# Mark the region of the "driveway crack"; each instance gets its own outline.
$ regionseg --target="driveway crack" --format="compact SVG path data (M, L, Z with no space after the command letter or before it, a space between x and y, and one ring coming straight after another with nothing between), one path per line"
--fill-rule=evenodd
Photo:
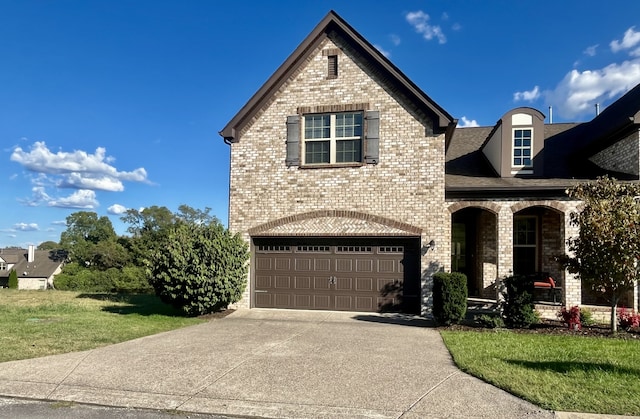
M428 395L431 393L452 377L460 373L460 371L454 371L429 389L416 400L395 419L400 419L408 413L421 401Z

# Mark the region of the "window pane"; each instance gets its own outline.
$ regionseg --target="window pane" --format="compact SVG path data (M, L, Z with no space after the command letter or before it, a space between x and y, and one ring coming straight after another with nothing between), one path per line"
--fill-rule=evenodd
M336 138L354 137L361 136L362 130L362 113L341 113L336 115Z
M531 159L529 158L525 158L524 157L522 165L523 164L525 166L531 166Z
M307 139L330 138L330 115L306 115L305 118L305 138Z
M361 140L344 140L342 141L337 141L336 146L336 163L351 162L361 162Z
M305 164L316 164L329 163L329 141L310 141L305 143Z

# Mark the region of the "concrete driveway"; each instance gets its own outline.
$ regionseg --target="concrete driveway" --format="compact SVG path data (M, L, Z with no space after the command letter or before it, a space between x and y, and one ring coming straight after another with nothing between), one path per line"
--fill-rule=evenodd
M253 309L237 311L229 316L203 324L88 351L0 364L0 395L104 405L176 410L191 412L281 418L444 418L451 417L484 418L553 418L552 414L459 371L454 365L438 333L422 319L391 315L332 312L313 312Z

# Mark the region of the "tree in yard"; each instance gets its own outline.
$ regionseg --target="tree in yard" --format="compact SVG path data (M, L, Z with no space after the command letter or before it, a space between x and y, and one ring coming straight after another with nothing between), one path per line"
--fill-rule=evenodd
M568 195L583 202L582 212L571 213L571 223L579 228L579 236L568 238L569 251L574 254L566 259L569 271L577 274L586 285L595 292L600 293L609 300L611 308L611 330L615 332L617 328L616 310L620 298L635 286L639 270L640 242L640 183L623 183L607 177L602 177L592 182L581 183L568 190Z
M218 222L214 220L208 224L178 220L169 230L162 247L151 252L148 262L149 281L163 301L174 306L187 315L194 316L217 311L239 300L246 286L248 247L238 234L233 235Z
M18 289L18 281L17 272L13 269L12 269L9 275L8 282L8 288L13 289Z
M115 231L108 217L106 216L99 217L95 212L80 211L69 215L66 219L67 229L61 234L60 245L63 249L67 250L72 261L89 266L95 262L95 258L100 255L100 249L96 249L97 244L104 241L110 241L115 242L117 238Z

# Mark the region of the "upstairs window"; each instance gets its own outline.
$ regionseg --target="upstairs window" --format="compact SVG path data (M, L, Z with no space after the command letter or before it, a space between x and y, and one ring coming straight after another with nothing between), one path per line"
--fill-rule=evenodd
M513 129L513 167L532 167L532 129Z
M5 262L1 260L0 261L0 270L7 270L7 266L6 262Z
M362 163L363 112L342 112L340 113L312 114L303 116L303 164L310 165L324 165L348 163Z

